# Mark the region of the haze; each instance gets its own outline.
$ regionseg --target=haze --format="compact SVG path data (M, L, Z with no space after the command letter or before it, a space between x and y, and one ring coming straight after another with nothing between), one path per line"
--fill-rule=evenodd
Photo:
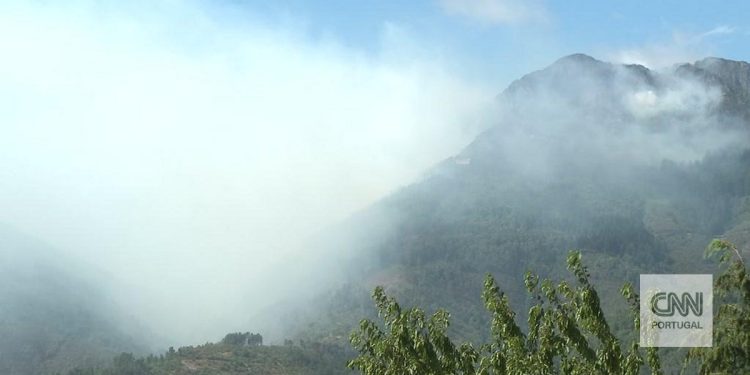
M0 192L0 221L42 240L59 250L58 256L97 270L90 276L120 307L164 342L174 346L218 339L226 332L264 328L248 326L252 316L281 301L310 292L335 277L336 270L320 268L320 257L308 243L309 239L406 184L418 181L431 167L461 151L478 133L501 123L507 155L523 173L543 175L562 138L598 150L611 150L613 159L657 163L666 158L679 161L696 160L737 140L733 133L704 131L709 111L719 103L720 93L706 83L672 76L672 64L710 54L709 39L735 32L723 25L677 40L667 49L658 43L617 49L596 45L590 48L615 62L638 63L664 71L664 90L639 89L642 82L625 72L615 85L603 87L600 81L556 92L543 87L524 99L521 107L496 108L498 93L514 78L547 65L578 45L553 39L555 20L539 1L527 7L516 1L437 2L434 8L464 22L475 22L480 34L498 24L535 25L536 30L512 41L527 47L525 59L508 50L490 66L460 55L450 38L438 32L428 38L397 22L381 22L366 48L330 30L318 30L291 12L276 18L260 16L245 6L202 2L123 2L73 1L62 5L43 2L0 5ZM601 101L604 90L620 100L605 109L617 111L630 126L613 136L612 129L601 129L590 113L581 113L570 99ZM676 128L652 129L640 126L663 116L683 116L692 120ZM318 276L299 286L294 281L300 270ZM495 44L471 46L490 56ZM490 12L481 12L482 4L500 4ZM446 46L434 42L445 36Z
M268 287L270 278L286 277L282 261L300 251L302 240L413 179L433 163L457 151L481 129L478 118L493 95L485 87L461 79L436 60L402 50L396 29L384 28L378 53L372 54L340 45L334 38L308 36L303 25L290 18L282 24L264 24L242 8L186 4L117 4L76 1L68 5L35 3L23 5L4 4L0 10L0 97L2 132L0 139L0 220L53 245L65 255L100 269L96 279L113 293L115 300L158 334L178 343L211 339L241 327L255 311L285 297Z

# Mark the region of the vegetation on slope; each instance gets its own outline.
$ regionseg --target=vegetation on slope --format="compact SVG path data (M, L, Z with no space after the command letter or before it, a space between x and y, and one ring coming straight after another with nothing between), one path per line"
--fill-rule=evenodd
M527 273L525 279L526 289L535 302L528 312L526 333L520 326L506 294L502 293L492 276L486 277L482 299L491 316L491 341L478 347L468 343L457 345L448 337L449 314L442 309L428 318L420 308L404 309L380 287L375 289L374 298L383 322L382 326L370 320L363 320L358 331L351 335L351 341L360 354L348 366L369 375L410 374L430 375L477 374L641 374L645 365L654 374L663 374L658 348L640 348L636 338L625 344L613 332L605 316L599 294L590 281L589 270L582 264L580 252L571 252L567 259L567 267L575 278L574 282L562 281L556 284L548 279L541 280L537 275ZM709 348L692 348L685 359L683 368L703 374L737 374L750 372L750 276L734 245L726 241L716 240L709 247L710 253L718 253L724 268L714 287L719 308L715 317L714 346ZM620 291L631 305L632 328L635 333L639 330L639 297L630 284L625 284Z
M171 348L163 355L138 358L127 352L115 357L111 366L102 368L81 368L70 371L67 375L215 375L253 374L274 375L325 375L348 374L353 372L346 369L346 361L352 357L352 351L346 347L316 343L300 342L294 343L289 340L282 346L262 346L262 338L259 334L241 333L230 333L220 343L208 343L203 345L182 347L177 350Z
M485 328L486 308L474 297L487 273L495 275L516 310L527 310L533 303L516 277L520 271L533 270L543 277L557 279L565 276L564 259L567 249L578 248L586 256L605 305L612 307L605 313L615 331L621 339L629 335L628 307L616 293L624 282L636 283L640 273L714 273L715 267L701 257L705 244L715 237L723 235L744 247L750 240L750 152L728 151L709 156L696 163L664 163L657 167L646 167L630 171L620 177L593 170L562 175L552 181L534 184L512 175L492 173L488 165L444 165L446 172L409 187L380 203L380 209L392 212L397 224L371 251L374 260L347 284L319 301L318 310L309 313L311 325L301 324L300 330L309 339L315 340L343 336L358 324L357 317L377 318L376 311L366 302L374 285L385 285L393 296L406 304L430 309L447 308L455 318L449 332L452 337L477 343L489 339Z

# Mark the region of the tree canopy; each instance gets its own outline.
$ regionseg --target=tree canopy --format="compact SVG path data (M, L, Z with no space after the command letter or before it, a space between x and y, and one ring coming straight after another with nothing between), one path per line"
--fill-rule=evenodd
M525 276L526 289L534 302L528 312L525 331L516 321L517 315L510 306L507 295L503 293L491 275L486 276L482 297L490 318L490 342L477 346L467 343L456 345L446 334L450 321L450 314L442 309L429 316L420 308L403 309L393 297L388 297L381 286L372 293L383 324L365 319L361 321L359 329L351 335L351 344L360 354L347 365L367 375L412 374L428 375L463 374L641 374L646 368L653 374L663 374L658 348L641 348L637 340L639 327L639 296L631 284L624 284L620 292L630 305L635 338L627 343L615 336L605 317L597 290L590 281L590 275L578 251L571 251L567 258L567 266L575 282L543 280L529 271ZM724 240L714 240L708 248L707 255L719 257L721 272L714 285L715 299L720 304L714 319L714 346L710 348L692 348L685 357L683 369L697 369L700 374L724 373L729 374L750 373L750 280L745 266L734 245Z

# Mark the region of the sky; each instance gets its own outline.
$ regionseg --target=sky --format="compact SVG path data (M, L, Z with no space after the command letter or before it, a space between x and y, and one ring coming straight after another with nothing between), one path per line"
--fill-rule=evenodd
M656 69L710 55L747 60L750 28L743 16L750 13L748 2L642 2L558 1L475 0L393 1L112 1L76 0L64 2L38 1L0 3L0 222L39 238L108 277L100 285L111 290L145 324L183 344L215 339L227 331L244 330L250 313L274 304L281 291L266 288L285 276L283 265L291 259L316 259L304 245L308 239L403 186L418 180L430 167L455 154L492 123L494 97L514 79L578 51L612 62L639 63Z
M511 81L532 70L542 68L562 56L574 53L585 53L603 60L641 64L651 67L660 67L679 62L691 61L710 55L739 60L749 60L750 54L746 47L750 33L745 15L750 11L750 4L743 1L626 1L606 2L590 0L572 2L566 1L474 0L354 1L316 1L236 1L274 21L294 19L304 24L311 36L334 37L346 45L372 52L381 48L380 36L384 29L396 28L414 38L419 47L442 56L458 69L472 78L494 84L500 90Z

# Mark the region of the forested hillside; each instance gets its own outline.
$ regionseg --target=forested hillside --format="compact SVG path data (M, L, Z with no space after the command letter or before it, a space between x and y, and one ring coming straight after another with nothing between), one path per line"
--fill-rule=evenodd
M750 278L743 260L734 244L725 240L714 240L706 249L706 258L717 260L719 274L712 286L718 311L712 316L715 329L711 346L693 347L680 353L670 350L671 360L663 361L665 349L657 347L641 347L644 333L620 337L614 333L604 311L610 306L603 304L596 286L591 283L589 271L578 251L570 251L566 261L572 280L558 281L540 277L532 272L524 273L524 284L533 302L527 314L519 314L510 307L508 298L490 274L485 278L482 299L490 317L488 326L492 338L480 346L470 343L456 344L446 333L451 314L441 309L429 316L418 307L402 308L395 299L386 295L380 286L372 293L382 324L363 319L358 330L352 334L351 341L360 354L347 365L368 375L392 375L408 373L442 375L531 374L560 374L583 375L592 374L625 375L678 373L717 374L742 374L750 372L750 329ZM649 323L643 320L642 311L645 295L638 293L630 283L625 283L619 291L630 307L632 333L643 329ZM523 320L528 323L525 329L518 323Z
M321 301L308 323L296 326L308 338L342 340L361 317L375 317L367 297L374 286L381 285L406 305L424 306L428 312L443 307L452 313L452 336L477 342L487 340L486 313L478 297L484 275L492 273L509 297L512 305L523 311L528 303L519 276L531 269L545 277L564 277L564 257L569 249L580 249L586 257L616 331L627 331L627 306L616 293L625 281L636 284L640 273L713 272L702 256L706 244L714 237L725 237L737 242L747 257L750 238L750 159L747 116L746 93L750 92L748 63L709 59L663 71L651 71L641 66L620 66L601 62L584 55L573 55L513 83L497 99L505 108L496 125L485 132L459 154L435 167L420 181L405 188L357 216L358 226L390 217L394 222L378 240L351 249L370 253L366 266L353 265L359 275ZM647 108L639 111L629 106L645 97ZM658 101L663 97L685 102L681 105Z
M207 343L203 345L183 347L178 349L170 348L164 354L138 357L130 353L123 353L117 356L108 364L96 367L82 367L69 371L66 375L180 375L184 374L225 375L256 374L279 375L320 375L353 374L354 372L346 368L346 363L354 354L350 348L341 346L323 344L312 342L286 340L283 346L279 345L263 346L261 334L241 333L230 333L217 343Z

